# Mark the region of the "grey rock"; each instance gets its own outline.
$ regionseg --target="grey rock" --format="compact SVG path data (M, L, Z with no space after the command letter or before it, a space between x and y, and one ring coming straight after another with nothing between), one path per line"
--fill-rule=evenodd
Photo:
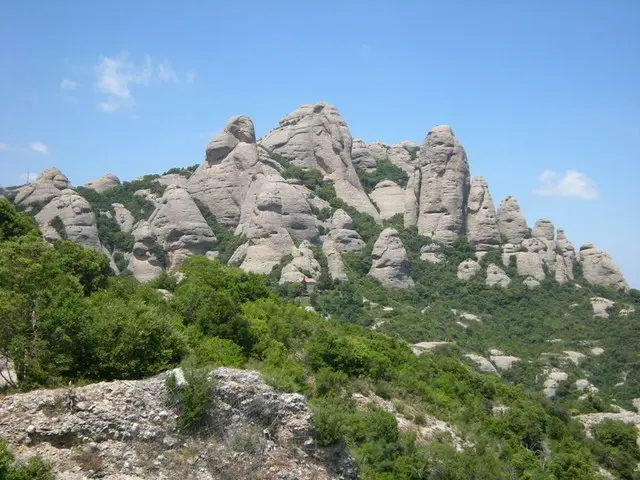
M499 370L504 371L512 369L513 364L520 361L519 357L503 355L490 355L489 359Z
M542 280L545 278L545 274L543 266L543 257L546 252L547 248L546 244L542 240L535 238L528 239L525 239L522 243L520 249L516 254L517 271L520 276L526 276L531 277L537 280Z
M590 382L586 379L578 379L575 383L576 388L579 392L583 393L584 392L595 392L599 390Z
M94 180L89 181L84 184L84 187L91 189L99 193L103 193L112 188L119 186L121 183L119 178L114 174L106 174Z
M113 203L112 206L115 214L114 217L120 227L121 232L129 233L132 231L134 223L134 218L130 211L122 204L118 203Z
M331 218L331 229L354 229L354 224L352 218L342 209L338 209L334 211L334 212Z
M534 288L538 287L540 284L540 282L534 278L529 276L524 279L523 282L524 285L531 289Z
M235 228L240 220L241 208L255 173L260 170L260 166L253 124L250 118L243 116L233 116L226 124L223 131L207 145L205 160L191 176L187 184L187 189L192 196L205 204L222 224L228 227Z
M484 178L480 177L476 177L472 180L471 184L467 206L467 212L466 229L468 240L479 250L487 250L498 247L501 242L500 232L498 227L498 223L492 198L490 194L488 184Z
M409 176L407 186L405 190L404 205L404 226L407 228L417 225L419 212L420 198L421 172L417 167Z
M179 186L182 188L187 188L188 182L188 178L179 174L167 174L157 178L157 182L164 186L172 186L174 185Z
M389 161L396 166L403 169L406 173L411 174L417 166L419 168L419 162L418 158L419 156L420 146L416 143L408 141L404 141L390 146L387 155Z
M283 268L279 284L295 282L301 282L306 278L312 278L318 280L321 273L321 269L320 265L314 256L311 243L305 240L301 243L299 247L293 247L291 253L293 257L292 261Z
M498 372L494 366L490 361L483 357L479 355L475 354L465 354L464 356L472 361L476 364L478 370L484 373L488 373L497 374Z
M440 125L432 129L427 135L420 151L421 181L419 214L417 226L420 234L433 238L445 244L452 244L465 229L466 204L470 186L469 168L465 151L448 126Z
M333 280L346 281L348 278L345 272L344 264L342 258L341 253L335 241L331 237L327 236L323 241L322 248L324 254L327 260L327 264L330 276Z
M369 196L379 211L381 220L388 219L398 214L404 215L405 190L394 182L390 180L384 180L376 185L374 189Z
M418 356L435 349L441 346L448 345L452 344L452 342L444 341L432 341L428 342L420 342L415 344L411 346L413 353Z
M479 263L471 259L468 259L461 262L458 267L457 274L458 279L463 280L469 280L475 276L482 269Z
M543 239L549 241L554 241L555 233L555 228L553 224L550 220L542 218L536 221L531 233L532 238L538 238Z
M354 138L352 146L352 160L354 165L366 171L371 171L375 170L377 163L375 159L367 146L362 140Z
M546 379L543 384L543 393L547 399L551 399L555 398L556 392L560 382L566 381L568 379L568 375L566 373L556 369L553 369L548 375Z
M315 105L304 105L282 119L277 127L260 140L261 145L271 152L280 155L299 167L319 170L326 175L328 180L332 180L338 197L358 210L379 219L378 213L361 186L352 161L352 137L345 122L335 107L326 103L319 103Z
M609 318L609 310L615 305L614 301L601 297L591 297L590 300L594 314L593 317Z
M497 213L498 225L501 236L505 237L507 242L514 244L519 244L528 236L529 232L525 218L515 197L509 196L501 201Z
M421 253L420 257L421 259L430 263L440 263L444 261L446 257L442 251L442 247L437 244L433 243L431 244L425 245L421 248L420 253Z
M555 245L557 254L555 264L555 278L558 283L563 284L568 282L574 280L573 268L576 258L575 248L567 238L563 229L558 229L557 232Z
M365 243L359 234L355 230L345 229L338 229L329 231L328 238L332 239L337 249L342 253L356 253L361 251L365 245Z
M491 263L487 267L486 285L493 287L497 285L504 288L508 287L511 282L511 280L505 272L495 264Z
M611 287L621 290L628 290L629 286L619 269L610 256L605 252L596 249L593 244L589 243L580 247L580 259L585 280L593 285Z
M67 177L57 168L48 168L39 174L35 181L30 184L25 185L17 189L14 203L18 205L30 205L34 203L47 203L53 198L59 196L63 190L73 187Z
M372 266L368 274L373 277L378 279L384 286L395 289L410 288L415 284L409 275L409 264L406 251L395 229L388 228L383 230L374 245L372 253Z
M388 160L388 154L389 146L379 141L375 141L368 146L368 147L371 154L376 162L384 160Z
M156 245L156 238L147 220L137 223L132 233L134 237L134 244L133 251L129 259L128 268L137 280L144 282L155 279L164 269L164 265L154 252L154 248Z
M88 202L74 191L70 189L59 191L59 195L55 197L37 214L35 218L45 239L49 241L60 240L60 236L52 225L52 221L57 217L61 220L68 239L81 245L102 252L102 246L99 239L96 218Z

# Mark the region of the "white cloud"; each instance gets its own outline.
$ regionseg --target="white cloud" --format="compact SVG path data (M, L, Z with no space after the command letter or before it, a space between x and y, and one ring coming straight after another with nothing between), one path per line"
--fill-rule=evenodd
M192 84L195 80L197 75L196 72L192 71L188 71L186 74L186 83L188 84Z
M169 83L178 83L178 79L177 75L171 66L169 62L165 59L164 61L158 64L156 68L158 80Z
M28 183L32 182L33 181L37 178L38 174L33 172L28 172L30 173L24 173L20 174L20 179Z
M77 84L75 81L68 79L64 78L66 79L63 79L59 87L63 90L72 90L76 88Z
M28 146L31 150L44 155L49 155L49 151L47 145L41 142L33 142Z
M131 107L135 102L130 88L134 85L147 85L151 80L153 69L151 58L146 56L144 62L140 64L136 64L129 59L128 52L123 51L114 58L106 57L101 57L100 61L94 68L96 76L96 87L98 91L106 96L105 100L97 104L105 112L113 112L123 107Z
M599 192L595 183L584 174L575 170L567 170L563 176L552 170L544 170L538 177L539 185L534 191L535 194L540 196L573 198L585 200L594 200L599 198Z

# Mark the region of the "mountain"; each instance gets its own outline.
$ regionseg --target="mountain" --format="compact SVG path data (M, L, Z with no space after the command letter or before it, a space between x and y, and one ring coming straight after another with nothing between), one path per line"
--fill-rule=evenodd
M123 183L111 173L76 188L58 168L44 170L33 183L0 192L20 211L32 217L42 238L54 247L47 250L24 220L15 220L18 242L0 233L0 295L6 295L6 316L24 323L0 339L0 358L5 358L5 384L27 389L69 380L110 380L117 391L121 380L146 378L179 365L255 367L276 389L306 394L314 417L309 433L322 448L345 444L364 478L462 478L462 472L473 471L477 478L629 478L639 459L634 449L608 443L607 435L630 436L619 421L640 428L640 375L637 339L640 334L640 291L632 290L610 256L589 243L576 248L548 218L529 223L512 195L495 204L486 179L471 176L466 151L449 126L433 126L421 145L407 141L392 145L355 140L335 107L322 103L297 108L261 139L256 139L253 122L247 116L234 116L206 147L204 162ZM304 461L303 471L315 464L326 473L333 468L321 454ZM31 365L16 354L25 343L38 352ZM19 215L3 200L4 223ZM23 438L16 433L9 443L15 448ZM419 463L430 466L421 475L414 470ZM223 455L243 455L232 448Z

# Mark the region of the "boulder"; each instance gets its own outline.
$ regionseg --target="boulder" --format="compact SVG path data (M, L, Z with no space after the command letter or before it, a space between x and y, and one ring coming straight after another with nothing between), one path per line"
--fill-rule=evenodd
M578 379L575 383L576 388L579 392L584 393L593 392L597 392L598 390L591 382L586 379Z
M543 393L547 399L551 399L555 398L556 392L560 382L568 380L568 374L557 369L553 369L548 375L546 379L543 384Z
M61 236L56 229L56 224L63 227L65 237L87 248L102 252L102 246L99 239L96 218L88 201L69 188L59 192L58 196L54 197L35 217L45 240L49 241L60 240Z
M492 263L487 266L486 285L493 287L497 285L504 288L508 287L511 282L511 280L505 272L495 264Z
M405 249L395 229L389 228L383 230L374 245L372 253L372 265L368 275L378 279L385 287L397 289L413 287L414 283L409 274L410 267Z
M39 174L35 181L29 184L23 186L17 189L14 201L15 205L30 205L36 203L44 204L48 202L53 198L58 196L66 189L73 187L67 177L57 168L48 168Z
M154 279L163 271L166 266L164 259L158 255L156 239L148 221L144 220L137 224L132 232L134 239L134 245L132 253L129 259L128 269L138 281L143 282L149 281Z
M402 169L408 174L412 174L415 168L418 167L418 158L420 149L420 145L416 143L408 141L404 141L390 146L387 151L387 159L394 165Z
M535 288L539 286L540 282L534 278L529 276L530 277L526 277L523 281L523 284L529 288Z
M362 169L366 171L371 171L375 170L377 163L371 152L367 146L362 140L358 139L353 139L352 148L352 153L351 155L353 164L357 167Z
M134 218L130 211L122 204L118 203L113 203L112 206L115 214L114 217L120 227L121 232L129 233L132 231L134 223Z
M349 215L342 209L337 209L333 214L330 223L331 230L327 236L332 240L334 246L340 253L351 252L360 252L365 245L359 233L353 229L354 225L353 221Z
M505 238L508 243L517 244L521 243L524 239L528 237L529 232L525 218L515 197L509 196L501 201L497 214L498 225L501 236Z
M615 302L611 300L601 297L591 297L590 300L594 314L593 317L609 318L609 309L613 308Z
M187 183L187 190L195 198L205 204L222 224L231 228L235 228L240 220L241 208L250 186L254 174L260 171L260 166L253 123L249 117L243 116L233 116L227 123L222 132L207 145L205 160L191 176Z
M583 276L590 284L598 286L611 287L620 290L628 290L629 286L617 266L609 255L605 252L596 249L593 244L589 243L580 247L580 260L582 263Z
M112 188L119 186L121 183L119 178L114 174L106 174L96 179L89 181L84 184L84 187L91 189L101 194Z
M312 244L306 240L301 243L299 247L292 247L291 254L293 257L292 261L283 268L279 284L297 282L301 282L306 278L312 278L318 280L321 273L321 269L320 265L315 258L312 249Z
M330 221L332 229L354 229L354 224L352 218L342 209L336 209L333 214Z
M543 259L548 247L541 239L531 238L523 241L520 247L520 251L516 252L516 257L517 271L520 276L531 277L537 280L543 280L545 277L545 272L543 266Z
M439 244L434 243L422 246L420 252L420 259L431 263L440 263L444 261L447 257L441 252L442 248Z
M346 275L341 253L335 241L331 237L327 236L324 240L322 245L322 249L327 261L327 263L329 274L333 280L345 281L349 278Z
M477 274L481 269L481 267L479 263L471 259L468 259L461 262L458 267L457 275L458 279L463 280L469 280Z
M519 357L503 355L499 354L500 355L490 355L489 359L499 370L504 371L512 369L513 364L520 361Z
M449 126L441 125L433 128L427 135L420 151L419 159L421 167L421 181L418 226L419 233L449 245L464 231L467 199L470 186L470 176L466 153Z
M531 233L532 238L536 238L543 239L549 241L554 241L555 233L555 228L553 224L550 220L542 218L536 221Z
M496 215L492 198L490 194L488 185L485 179L481 177L475 177L471 183L467 207L466 232L469 242L475 246L478 250L485 251L499 246L501 242L501 238Z
M368 148L376 162L384 160L388 160L388 154L389 146L379 141L375 141L369 145Z
M593 347L590 351L593 356L599 356L603 354L604 353L604 349L600 347Z
M282 119L277 127L260 140L261 145L273 154L279 155L297 167L319 170L333 182L337 196L349 205L378 219L378 213L364 191L355 170L352 160L352 138L347 125L334 106L324 103L313 105L304 105Z
M374 189L369 195L371 199L379 211L381 220L388 219L398 214L404 215L405 190L394 182L390 180L384 180L376 185Z
M452 344L452 342L444 341L433 341L429 342L420 342L415 344L411 346L413 353L418 356L437 348L441 346L448 345Z
M465 354L464 356L472 361L476 364L478 370L484 373L488 373L497 374L498 372L494 366L490 361L483 357L479 355L475 354Z
M575 364L577 366L578 366L580 362L586 358L586 355L585 355L580 352L568 350L563 352L568 360Z
M188 178L182 175L178 174L166 174L157 178L157 182L164 186L171 186L175 185L183 188L187 188L188 182Z

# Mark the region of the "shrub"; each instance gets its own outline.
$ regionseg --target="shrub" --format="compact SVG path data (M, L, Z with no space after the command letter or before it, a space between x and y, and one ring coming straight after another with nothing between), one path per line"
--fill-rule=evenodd
M374 190L375 186L380 182L384 180L391 180L403 188L406 187L408 180L408 175L402 168L398 167L386 159L377 161L376 169L371 172L355 167L365 192L369 193Z
M50 463L44 461L39 457L32 457L26 462L17 462L13 454L4 440L0 438L0 479L5 480L55 480Z
M177 429L183 433L194 435L209 434L211 425L210 410L213 400L213 394L212 389L214 385L203 370L183 370L184 382L179 385L174 372L166 378L167 398L168 407L178 409L178 416L176 421Z

